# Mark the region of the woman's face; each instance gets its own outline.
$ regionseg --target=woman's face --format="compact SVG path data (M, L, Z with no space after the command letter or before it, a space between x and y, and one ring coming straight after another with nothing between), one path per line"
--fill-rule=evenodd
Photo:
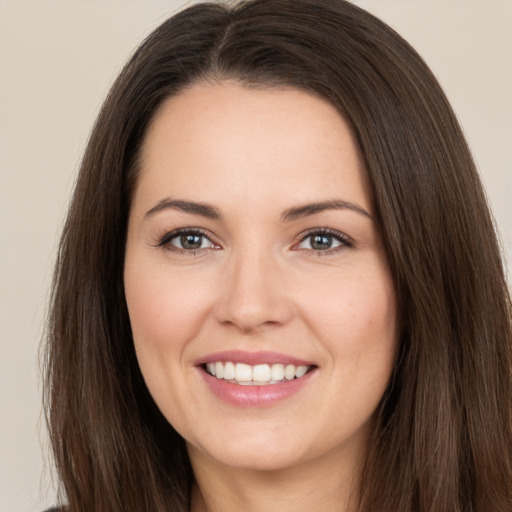
M305 92L281 88L249 88L233 83L212 84L200 83L163 103L148 132L142 152L141 170L130 213L124 275L127 301L138 361L149 390L165 417L187 441L192 460L250 469L280 469L314 461L336 461L359 456L366 444L374 413L390 378L397 341L397 317L395 291L372 208L371 194L348 126L331 105Z

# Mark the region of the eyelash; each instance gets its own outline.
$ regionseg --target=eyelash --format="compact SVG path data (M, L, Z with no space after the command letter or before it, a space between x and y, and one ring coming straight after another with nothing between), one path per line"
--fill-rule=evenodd
M194 255L200 252L205 250L205 248L191 249L185 249L175 246L171 244L172 240L184 235L200 236L210 241L212 245L216 245L207 234L203 230L196 228L181 228L170 232L166 233L159 239L156 245L157 247L161 247L165 249L173 252L182 253L188 255Z
M295 248L309 238L315 236L323 236L336 239L339 245L333 248L329 248L324 250L316 250L311 248L307 249L302 249L312 254L323 256L332 254L344 249L354 247L352 239L346 235L338 231L326 228L314 228L302 234L298 237L298 241L293 244L292 250L302 250ZM196 228L181 228L167 233L158 239L156 245L170 251L193 256L208 248L188 249L184 249L171 244L172 240L184 235L189 235L203 237L209 241L214 247L210 248L219 248L203 230Z
M354 243L352 239L346 235L338 231L326 228L314 228L300 235L299 240L294 245L294 247L306 241L307 239L316 235L329 237L336 239L339 243L339 245L335 247L323 250L307 249L303 249L310 253L319 256L326 256L348 248L354 247Z

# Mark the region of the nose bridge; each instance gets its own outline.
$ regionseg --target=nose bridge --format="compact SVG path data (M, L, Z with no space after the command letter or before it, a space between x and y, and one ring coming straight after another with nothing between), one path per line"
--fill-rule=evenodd
M217 309L218 320L222 322L235 325L244 332L255 330L265 325L276 325L285 323L289 320L291 313L291 308L285 292L283 269L278 257L272 249L264 244L252 241L235 248L228 259L224 285L221 291Z

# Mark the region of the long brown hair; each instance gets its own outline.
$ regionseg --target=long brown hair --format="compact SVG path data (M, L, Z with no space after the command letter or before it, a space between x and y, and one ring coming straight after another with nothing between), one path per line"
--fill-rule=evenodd
M58 252L47 338L45 392L48 425L57 469L70 512L186 511L193 477L183 440L163 418L146 389L136 361L123 290L123 264L128 211L137 176L137 160L146 129L163 100L197 81L233 79L247 85L292 86L313 93L333 104L350 125L373 190L376 211L396 287L401 315L400 346L393 377L379 407L377 424L369 449L360 487L360 512L510 512L512 508L512 355L511 306L493 223L477 172L456 119L434 76L419 56L399 35L375 17L343 0L253 0L232 5L204 4L192 6L162 24L143 42L116 81L103 105L86 150Z

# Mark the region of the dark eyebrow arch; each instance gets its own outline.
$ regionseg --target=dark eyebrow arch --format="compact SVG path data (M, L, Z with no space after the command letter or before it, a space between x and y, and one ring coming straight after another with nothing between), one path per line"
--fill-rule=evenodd
M327 210L333 210L348 209L364 216L370 219L374 219L371 214L361 207L351 202L340 200L330 200L321 202L306 204L301 206L290 208L283 212L281 219L284 222L296 220L300 218L320 213Z
M211 219L217 220L221 219L221 214L216 208L207 204L181 200L177 200L166 198L160 201L145 214L145 219L161 211L168 209L173 209L180 210L184 212L202 216Z

